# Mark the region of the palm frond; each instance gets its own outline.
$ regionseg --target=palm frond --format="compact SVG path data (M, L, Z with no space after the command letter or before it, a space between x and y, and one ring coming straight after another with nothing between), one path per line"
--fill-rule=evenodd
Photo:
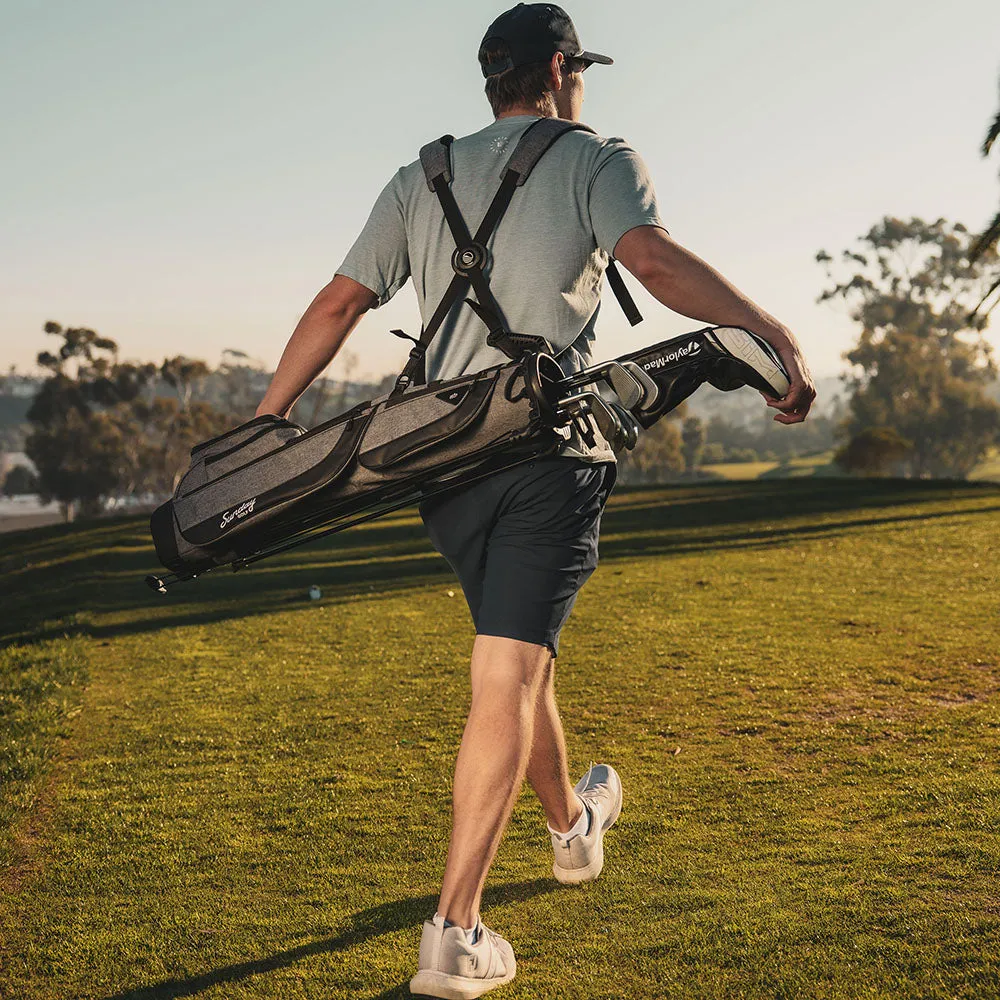
M968 258L970 263L974 263L987 249L995 246L1000 238L1000 211L994 217L985 231L978 237L970 250Z
M989 127L981 149L982 157L988 156L994 143L1000 135L1000 108Z
M998 278L982 298L973 311L967 316L967 322L971 323L976 317L979 310L990 296L994 292L1000 289L1000 278ZM986 315L988 315L996 306L1000 300L994 302L992 306L988 309Z
M996 115L990 125L982 146L981 151L983 157L988 156L994 143L1000 135L1000 109Z

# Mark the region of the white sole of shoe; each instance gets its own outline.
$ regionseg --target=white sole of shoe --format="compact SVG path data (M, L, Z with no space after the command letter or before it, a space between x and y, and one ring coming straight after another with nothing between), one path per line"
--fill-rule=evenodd
M474 1000L490 990L513 980L516 970L511 975L498 979L488 980L477 980L436 971L426 970L417 973L409 982L410 995L438 998L445 1000Z
M561 868L556 860L553 865L553 875L561 884L579 884L596 879L603 869L604 863L603 838L605 833L619 817L622 809L623 799L623 791L619 781L618 788L618 795L612 812L603 821L597 837L597 855L590 864L579 868L567 869Z

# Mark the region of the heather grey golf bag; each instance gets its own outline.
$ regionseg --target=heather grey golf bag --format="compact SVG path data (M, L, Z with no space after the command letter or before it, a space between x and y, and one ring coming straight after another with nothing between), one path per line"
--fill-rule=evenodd
M171 576L146 578L154 590L228 563L236 569L301 543L337 531L555 450L561 441L557 429L573 423L587 442L595 442L595 425L616 451L634 447L641 428L650 427L706 382L725 392L747 385L780 399L789 390L787 372L769 344L745 329L716 327L699 330L566 376L551 355L533 351L517 361L473 374L394 392L362 404L311 430L274 416L261 416L192 449L192 463L172 498L154 512L150 525L160 562L173 572Z
M192 462L171 499L154 512L150 527L161 563L185 578L224 563L234 563L275 542L362 512L361 521L418 500L446 486L456 474L483 475L554 451L561 440L545 415L552 407L539 399L537 355L456 379L429 383L367 402L311 430L275 416L261 416L193 449ZM527 363L536 381L529 386L525 377Z

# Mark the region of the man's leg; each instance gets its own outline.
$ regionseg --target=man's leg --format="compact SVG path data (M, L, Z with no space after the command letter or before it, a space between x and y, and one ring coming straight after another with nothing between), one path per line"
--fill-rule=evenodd
M554 829L564 832L570 830L579 819L582 812L574 787L569 778L567 755L563 730L556 703L554 687L554 658L550 655L551 667L547 670L536 701L532 749L526 776L542 805L549 825Z
M455 768L453 792L453 829L437 912L451 922L467 928L475 926L486 878L524 779L531 753L537 696L552 665L552 653L546 646L496 636L476 635L472 658L472 701Z

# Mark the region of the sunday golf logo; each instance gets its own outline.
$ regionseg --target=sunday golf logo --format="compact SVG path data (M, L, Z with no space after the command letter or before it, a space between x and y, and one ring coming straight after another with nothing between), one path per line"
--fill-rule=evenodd
M225 528L231 521L242 519L251 513L254 509L255 503L257 498L255 497L235 507L232 511L223 512L220 528Z
M647 362L642 366L645 371L656 370L681 359L698 353L702 346L696 341L690 341L688 344L680 346L673 351L668 352Z

